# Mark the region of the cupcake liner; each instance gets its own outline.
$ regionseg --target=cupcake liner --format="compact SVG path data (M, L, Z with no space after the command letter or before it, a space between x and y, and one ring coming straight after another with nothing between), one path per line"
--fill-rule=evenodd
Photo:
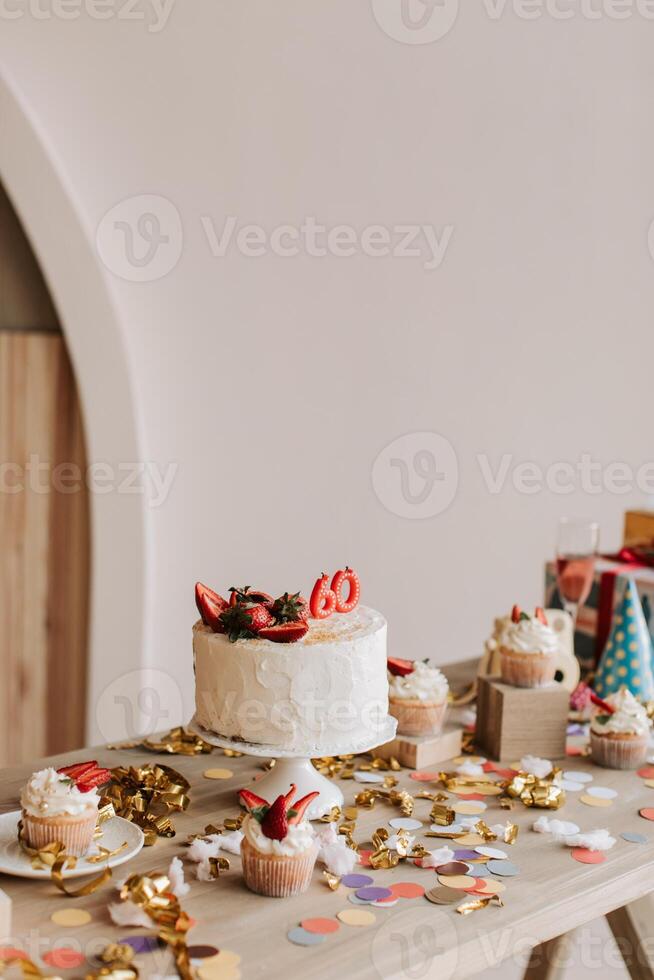
M646 762L648 747L648 736L635 734L624 736L608 734L599 736L591 730L590 736L591 752L592 761L598 765L608 768L622 770L638 768Z
M503 646L500 650L500 665L501 677L504 682L513 686L527 688L535 688L549 685L554 682L557 658L555 653L526 653L509 650Z
M243 839L241 848L242 868L246 885L253 892L270 897L288 897L305 892L309 887L318 852L318 845L314 842L308 850L298 855L289 855L263 854L254 849L247 839Z
M22 823L25 842L29 847L40 849L53 842L59 842L63 844L67 854L80 857L87 853L93 838L97 820L97 810L93 809L88 813L84 813L78 816L65 815L48 817L38 817L31 815L23 810L22 815Z
M447 709L447 700L439 704L423 702L417 699L403 699L391 697L389 701L389 713L398 720L397 734L416 736L439 734L442 730Z

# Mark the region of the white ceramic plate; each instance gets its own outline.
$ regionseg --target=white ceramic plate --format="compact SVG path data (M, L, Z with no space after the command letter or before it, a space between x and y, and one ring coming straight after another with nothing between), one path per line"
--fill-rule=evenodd
M18 828L21 812L17 810L0 816L0 872L21 877L43 879L50 879L50 868L38 870L32 868L30 859L20 846L17 839ZM140 828L126 819L116 816L102 823L103 836L98 842L110 851L116 849L126 840L127 846L122 851L109 859L108 864L111 868L121 865L139 853L144 844L144 836ZM105 866L105 862L92 863L83 858L77 858L76 868L63 870L62 876L66 879L101 873Z

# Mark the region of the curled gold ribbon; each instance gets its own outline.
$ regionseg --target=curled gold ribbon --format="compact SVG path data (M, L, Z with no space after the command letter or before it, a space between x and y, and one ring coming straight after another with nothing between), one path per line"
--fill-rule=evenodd
M186 934L191 925L191 921L186 913L181 909L178 898L171 892L171 882L167 875L157 871L151 871L144 875L133 874L124 883L120 892L121 899L131 901L142 909L152 920L157 925L159 938L170 947L174 957L177 970L182 980L192 980L192 973L186 940Z
M63 843L56 841L50 843L39 849L32 847L25 841L22 820L18 823L18 838L19 844L23 850L30 858L32 866L35 870L43 870L50 869L51 880L60 891L70 897L79 897L92 894L111 878L113 872L107 865L99 875L77 888L68 888L64 882L63 871L76 868L77 858L66 853Z

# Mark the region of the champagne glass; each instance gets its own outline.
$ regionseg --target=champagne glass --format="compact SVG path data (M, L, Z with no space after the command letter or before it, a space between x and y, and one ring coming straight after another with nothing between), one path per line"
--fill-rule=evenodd
M557 581L559 593L565 609L571 614L575 626L580 607L586 602L592 585L596 558L599 544L599 524L593 521L562 518L559 523L556 549Z

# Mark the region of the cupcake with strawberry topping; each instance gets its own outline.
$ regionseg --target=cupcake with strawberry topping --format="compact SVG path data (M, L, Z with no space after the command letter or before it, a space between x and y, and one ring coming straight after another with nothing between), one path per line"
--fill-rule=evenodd
M296 792L296 786L292 785L288 793L277 798L272 804L245 788L239 792L240 801L249 811L242 826L244 836L241 847L242 868L246 885L252 892L271 897L288 897L305 892L309 887L319 848L319 843L312 827L305 815L308 807L319 794L313 791L296 802L292 802Z
M594 698L596 708L591 721L590 732L591 757L593 762L604 767L614 769L635 769L644 764L646 760L652 723L645 708L634 696L628 688L622 687L618 692L610 695L602 700Z
M425 662L404 660L392 657L387 659L389 690L389 713L398 720L397 734L417 736L435 734L439 734L442 730L447 709L449 688L447 680L441 671Z
M87 853L93 839L97 821L100 798L96 789L110 780L110 770L98 768L96 761L74 765L58 770L47 768L33 773L21 793L22 823L22 835L26 845L39 850L53 842L60 842L68 855L79 857Z
M514 686L526 688L535 688L548 685L554 681L559 645L555 632L549 625L543 609L538 606L532 617L514 605L511 616L512 622L505 632L500 648L500 668L502 680L506 683Z

